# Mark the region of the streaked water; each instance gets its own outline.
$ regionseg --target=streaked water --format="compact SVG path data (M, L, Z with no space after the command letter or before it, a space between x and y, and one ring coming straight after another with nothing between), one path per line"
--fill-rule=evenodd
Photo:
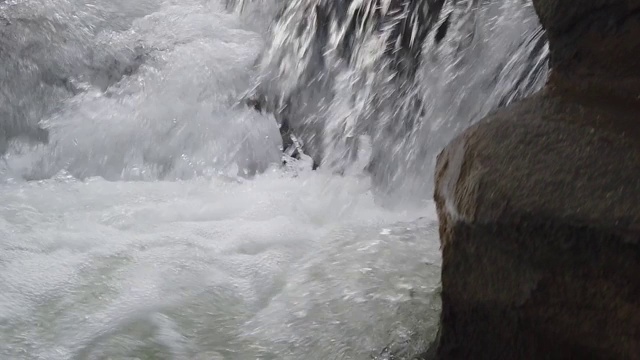
M0 0L0 259L0 359L410 359L425 351L437 328L440 259L436 217L430 197L431 159L440 147L463 126L493 108L534 90L544 78L544 49L531 53L541 35L528 5L505 0L502 7L473 2L474 6L444 7L444 13L456 11L455 31L444 47L425 40L420 67L407 82L386 81L391 70L372 28L363 28L353 48L353 63L325 62L326 68L313 67L304 56L314 26L299 31L288 28L318 1L209 0ZM276 111L260 113L246 107L243 100L258 88L276 92L280 100L299 92L293 124L313 119L309 132L319 132L326 167L313 172L309 161L290 161L283 167ZM331 41L339 42L345 28L329 17ZM420 117L391 132L388 128L410 114ZM345 137L359 138L359 147L344 149ZM316 79L324 75L332 80L318 91ZM467 33L478 35L456 54ZM415 99L423 105L415 114L408 109ZM315 98L323 100L302 107L302 101ZM498 76L492 86L485 86L489 77ZM394 117L389 112L396 104L400 110ZM422 140L426 146L409 150ZM503 58L504 68L494 62Z
M432 182L431 175L437 154L452 137L497 107L506 105L539 89L546 82L548 51L544 35L530 0L443 0L371 1L294 0L286 2L284 13L276 24L274 36L261 60L263 82L258 90L274 109L279 109L309 146L308 151L326 165L342 169L353 160L353 152L363 136L370 138L373 145L373 160L369 169L375 181L384 191L407 200L418 197L431 198Z

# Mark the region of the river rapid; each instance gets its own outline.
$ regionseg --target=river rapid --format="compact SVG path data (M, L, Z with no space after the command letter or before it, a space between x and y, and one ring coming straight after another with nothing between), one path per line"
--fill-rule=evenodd
M425 351L438 330L440 254L434 205L431 200L432 162L445 141L492 109L538 88L547 73L539 65L546 54L531 58L526 36L539 36L538 26L526 1L507 0L497 8L474 1L444 9L451 19L461 18L448 47L426 51L410 92L425 107L405 136L381 139L383 131L358 134L359 145L337 169L328 165L314 171L309 157L282 160L282 140L274 113L257 111L243 103L265 81L288 97L302 92L292 74L317 71L305 66L304 28L291 39L286 20L294 21L300 14L277 1L179 0L0 0L0 359L238 359L412 359ZM372 90L390 88L378 81L385 74L362 62L335 76L329 105L290 120L304 122L307 117L327 124L326 149L338 148L336 131L367 120ZM364 59L378 56L368 32L356 56ZM387 128L389 116L371 122ZM378 80L364 81L366 74L380 74ZM503 65L492 64L495 57L505 57ZM377 170L368 165L372 157L378 160ZM295 1L301 8L314 0ZM351 93L356 105L345 102ZM464 32L479 34L471 40Z
M240 106L239 99L255 84L255 62L265 45L264 14L254 11L241 16L215 1L169 1L31 0L0 2L2 34L2 106L5 135L13 131L21 136L3 140L8 153L0 160L0 353L2 359L362 359L394 352L412 356L422 351L436 323L439 252L432 204L392 210L377 205L369 177L357 171L345 176L310 169L304 161L281 167L280 137L274 117ZM49 131L47 144L38 144L35 129L41 126Z

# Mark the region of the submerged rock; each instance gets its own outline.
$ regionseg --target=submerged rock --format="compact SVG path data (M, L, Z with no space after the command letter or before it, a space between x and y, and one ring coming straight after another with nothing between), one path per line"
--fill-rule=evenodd
M438 209L443 256L442 279L443 310L439 338L428 357L445 359L640 359L640 171L640 52L640 1L586 1L533 0L550 42L552 74L544 90L524 101L494 113L466 131L447 146L438 159L435 198Z

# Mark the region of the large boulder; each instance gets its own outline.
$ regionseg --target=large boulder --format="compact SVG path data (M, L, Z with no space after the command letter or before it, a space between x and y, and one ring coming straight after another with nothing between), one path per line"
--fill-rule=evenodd
M438 209L443 256L442 275L442 296L443 308L440 333L431 355L440 359L640 359L640 10L640 1L611 0L591 1L533 0L550 42L552 75L543 91L519 103L494 113L466 131L448 145L438 158L435 198Z

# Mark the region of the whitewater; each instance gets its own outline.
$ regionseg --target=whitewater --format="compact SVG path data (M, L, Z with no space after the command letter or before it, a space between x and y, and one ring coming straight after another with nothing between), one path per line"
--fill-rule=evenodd
M265 1L233 3L222 0L0 0L0 359L413 359L425 351L438 332L440 259L437 218L428 187L407 187L401 201L390 201L384 186L402 189L397 180L382 185L367 169L376 145L360 147L345 171L324 167L314 171L308 157L282 160L282 141L275 114L245 106L245 99L264 81L267 68L264 52L272 45L270 30L282 3ZM447 95L447 113L427 113L434 124L427 137L410 136L415 143L437 138L434 148L505 99L505 88L499 82L510 77L499 73L494 104L477 98L482 89L472 89L473 100L457 100L439 85L428 92L415 91L428 98ZM430 184L432 173L419 166L421 172L405 173L402 178ZM419 77L438 84L447 73L433 68ZM469 111L453 126L446 119L460 116L461 106ZM451 86L478 83L461 76ZM431 164L437 152L430 150L423 163ZM517 43L508 50L525 58ZM505 62L510 74L521 63ZM525 23L528 32L536 32L537 23ZM524 26L517 16L507 26ZM334 103L328 115L347 105ZM494 8L482 15L497 20ZM518 15L533 20L531 9ZM457 65L435 60L448 70ZM496 43L520 36L498 36ZM477 72L477 65L461 72L473 73ZM339 91L357 91L345 86Z

